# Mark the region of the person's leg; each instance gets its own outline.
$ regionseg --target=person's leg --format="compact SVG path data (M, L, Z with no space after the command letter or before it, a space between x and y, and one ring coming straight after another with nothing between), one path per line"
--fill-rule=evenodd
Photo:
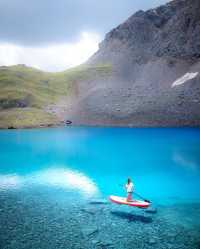
M130 192L129 194L128 192L127 201L131 201L132 200L132 196Z

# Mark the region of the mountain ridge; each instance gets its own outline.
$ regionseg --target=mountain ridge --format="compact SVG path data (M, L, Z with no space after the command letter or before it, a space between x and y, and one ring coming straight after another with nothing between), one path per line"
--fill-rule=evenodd
M145 51L148 55L161 57L163 55L186 58L189 56L189 58L200 58L200 39L199 35L200 27L199 28L200 15L198 10L200 7L200 1L196 0L173 0L165 5L146 11L138 11L121 24L106 34L104 41L100 43L100 49L92 58L102 52L101 50L109 46L110 40L115 40L122 41L124 45L128 45L133 51L139 49L139 53L143 55ZM171 34L174 32L174 36Z
M110 86L117 96L114 98L110 93L109 96L113 99L112 103L119 107L108 110L102 106L101 111L108 116L114 116L121 124L141 126L145 125L156 126L165 125L163 126L195 125L200 123L199 102L200 93L199 86L200 32L200 15L199 13L200 1L196 0L175 0L157 8L146 11L138 11L121 24L106 35L105 40L101 43L98 51L88 61L89 64L102 63L111 63L116 74ZM195 77L190 79L187 83L181 86L172 87L173 83L190 73L196 73ZM123 84L128 89L122 89ZM102 96L109 92L105 90ZM123 98L122 95L130 97ZM86 110L88 107L88 103L86 103Z
M69 120L75 125L129 126L200 126L200 120L200 0L174 0L162 6L145 11L138 11L121 24L109 32L99 46L99 50L82 66L56 74L40 72L34 73L35 83L30 86L34 89L38 84L42 94L42 102L39 106L39 110L53 117L52 123L48 121L43 125L62 124L65 120ZM23 82L23 77L11 78L7 76L14 86L17 81L21 92L30 87L28 83ZM7 88L5 78L1 76L2 72L0 69L0 82L3 86L6 94ZM5 116L2 117L0 112L0 124L5 120ZM52 93L56 95L55 101L51 101ZM35 92L33 99L37 99L39 92ZM6 127L16 125L9 121L5 121L9 123ZM38 126L37 120L29 126ZM0 95L0 109L2 109L2 99ZM23 122L16 127L24 127ZM44 81L50 83L45 86ZM31 107L38 108L35 100L36 106ZM20 111L26 110L21 108Z

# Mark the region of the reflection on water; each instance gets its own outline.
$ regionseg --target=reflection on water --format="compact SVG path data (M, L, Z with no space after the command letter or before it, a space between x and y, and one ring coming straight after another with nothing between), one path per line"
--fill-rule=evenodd
M6 174L4 175L0 175L0 190L13 189L19 188L21 186L22 180L21 182L21 177L17 175L10 175Z
M38 184L57 187L61 188L66 189L76 190L85 195L90 196L91 196L98 193L98 191L97 187L93 181L85 175L83 173L77 172L73 170L62 168L51 168L46 170L38 172L35 173L30 176L30 182Z
M36 185L42 185L50 187L54 187L61 188L65 190L70 190L77 191L83 195L89 197L94 195L98 195L99 191L95 183L88 177L82 173L66 168L55 168L49 167L51 168L35 172L24 176L15 174L16 175L0 175L0 190L13 189L29 186Z
M186 170L187 169L194 171L198 171L199 167L200 169L200 164L199 160L200 160L199 156L199 152L195 153L195 154L190 151L188 153L187 149L186 151L175 151L173 155L173 159L177 165L183 166Z

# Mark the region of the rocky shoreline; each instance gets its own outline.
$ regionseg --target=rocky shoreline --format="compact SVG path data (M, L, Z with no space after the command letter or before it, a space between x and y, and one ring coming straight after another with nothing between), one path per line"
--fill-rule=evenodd
M84 127L99 128L103 128L101 127L108 128L110 127L115 128L113 127L120 128L199 128L200 126L198 121L196 122L192 121L194 122L189 123L185 123L181 125L179 124L181 123L173 123L165 124L167 123L159 124L149 124L151 123L145 124L137 124L139 123L133 124L127 124L119 123L115 124L111 123L85 123L87 124L81 123L76 123L66 124L62 122L63 123L57 124L40 125L28 126L22 126L18 127L12 126L4 127L0 127L0 130L15 130L26 129L51 128L55 128L74 127Z

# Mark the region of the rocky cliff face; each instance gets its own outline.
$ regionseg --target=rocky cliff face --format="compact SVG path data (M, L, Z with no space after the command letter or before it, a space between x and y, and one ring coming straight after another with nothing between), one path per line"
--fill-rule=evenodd
M120 125L147 126L192 125L200 125L200 0L174 0L163 6L146 11L138 11L125 22L117 27L107 34L104 41L100 44L98 52L89 59L88 64L112 64L112 74L106 77L95 79L95 81L82 81L77 84L78 94L66 112L66 118L78 124L97 124Z
M163 6L145 12L143 11L138 11L125 22L107 34L105 40L100 45L100 49L92 59L94 61L109 61L113 59L113 54L116 58L116 54L120 53L123 49L128 49L128 53L132 58L132 62L136 62L145 63L147 59L154 57L170 57L187 59L196 58L200 58L200 0L175 0Z

